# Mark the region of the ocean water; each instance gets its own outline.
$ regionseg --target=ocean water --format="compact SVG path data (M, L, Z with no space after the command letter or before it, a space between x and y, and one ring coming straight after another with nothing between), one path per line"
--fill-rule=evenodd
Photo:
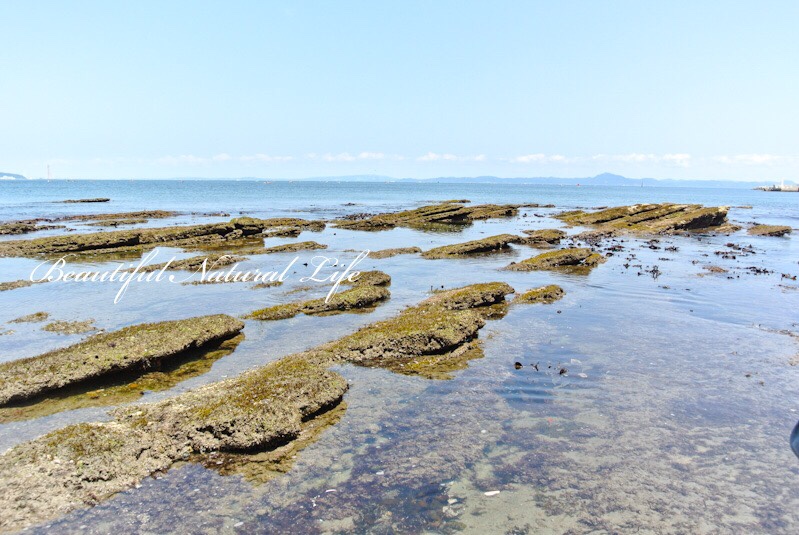
M449 380L432 380L349 366L337 369L352 383L341 419L298 455L289 473L265 482L217 472L197 464L183 464L93 508L76 511L37 530L86 533L184 531L194 533L588 533L795 533L799 528L799 465L788 440L799 417L799 364L799 288L790 277L799 274L797 237L763 238L740 232L727 236L668 237L653 245L645 239L624 238L623 249L588 275L502 272L501 267L540 252L518 245L509 252L460 260L425 260L414 254L366 262L361 267L391 274L391 299L370 313L246 323L245 340L201 374L127 402L155 401L342 336L424 299L432 289L496 280L506 281L519 291L554 282L566 290L566 298L551 305L512 305L506 317L489 322L480 334L485 354ZM312 239L329 246L325 251L304 252L285 286L254 291L249 284L194 285L136 284L115 304L118 285L48 283L0 293L0 328L15 331L0 337L0 362L30 356L82 339L43 331L40 324L7 324L20 315L47 310L53 319L94 320L97 327L109 330L136 323L222 312L238 316L264 306L326 295L329 286L299 283L314 267L301 265L322 254L348 264L360 250L410 246L431 247L524 229L562 227L551 215L561 210L649 202L684 202L731 206L730 220L744 226L756 222L799 226L799 195L731 189L562 187L525 185L221 181L34 181L0 183L0 220L159 209L180 211L179 217L147 222L155 226L226 220L238 215L331 219L353 213L394 211L447 199L469 199L476 203L553 203L557 208L524 208L518 218L483 221L451 233L399 229L370 233L329 228L294 239L269 239L267 245ZM0 451L70 423L103 420L112 406L86 406L0 425ZM0 282L25 278L40 260L0 258ZM241 268L278 269L296 255L251 256ZM62 199L110 197L109 204L62 204ZM119 262L82 261L74 269L107 269ZM69 222L68 228L36 233L86 232L98 229ZM159 260L196 254L159 248ZM728 273L709 273L710 265L723 267ZM748 253L736 252L730 245L751 247Z

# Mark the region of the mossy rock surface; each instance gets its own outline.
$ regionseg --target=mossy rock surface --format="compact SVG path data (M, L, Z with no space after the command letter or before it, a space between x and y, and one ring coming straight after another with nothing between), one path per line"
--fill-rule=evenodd
M775 225L754 225L747 230L748 234L758 236L780 237L791 233L793 229L789 226Z
M249 217L234 218L229 222L187 226L122 230L84 234L72 234L25 240L17 240L0 242L0 257L25 257L48 256L70 253L81 254L102 254L138 252L158 246L167 246L180 247L217 245L232 242L251 236L261 235L265 229L289 225L309 229L324 228L324 223L291 218L258 219Z
M477 240L434 248L423 253L422 256L429 259L440 259L457 257L497 251L509 248L509 244L521 242L522 238L509 234L502 234Z
M375 251L369 252L369 258L380 259L388 258L399 255L410 254L417 254L422 252L421 248L417 247L405 247L401 248L394 248L386 249Z
M585 268L590 269L605 261L603 256L587 248L568 248L546 252L520 262L508 265L506 269L514 271L553 270L554 269L571 268Z
M308 250L319 250L326 249L328 245L320 244L314 241L305 241L301 242L298 242L260 248L254 248L241 250L240 252L253 255L282 253L291 252L296 252Z
M79 382L135 367L147 366L159 360L202 346L207 343L236 335L245 326L241 321L226 315L214 315L182 320L136 325L112 332L95 335L77 344L41 355L0 364L0 404L23 399Z
M552 303L560 299L565 295L565 291L558 285L549 285L529 290L519 295L515 300L516 302L525 303L543 303L547 304Z
M559 229L540 229L536 230L525 230L523 231L528 237L523 240L522 243L535 246L550 245L554 245L559 244L561 240L567 236L566 232Z
M464 225L476 220L514 216L518 214L518 205L497 205L491 204L468 206L461 203L445 202L440 204L424 206L416 209L392 213L375 215L369 218L356 220L342 220L336 221L335 227L353 230L385 230L399 226L424 229L432 225Z
M287 319L301 313L309 315L351 311L371 307L382 301L387 300L390 296L389 290L383 287L363 284L335 294L327 302L322 298L296 303L281 304L257 310L247 315L247 318L267 321Z
M21 288L32 286L35 282L25 279L20 280L5 282L0 283L0 291L8 291Z
M604 228L621 230L639 234L667 234L682 231L690 231L712 230L720 228L727 224L727 213L730 207L706 207L696 204L685 204L664 203L660 204L642 204L609 208L593 212L587 212L579 210L562 213L554 217L572 225L597 226Z
M391 276L384 272L377 270L368 271L361 272L352 281L346 280L341 284L346 285L361 286L365 285L370 286L387 286L391 284Z

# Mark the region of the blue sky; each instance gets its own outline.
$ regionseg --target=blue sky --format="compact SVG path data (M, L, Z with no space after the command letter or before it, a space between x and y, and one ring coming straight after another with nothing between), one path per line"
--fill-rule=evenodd
M50 163L53 176L65 178L298 177L377 174L401 177L470 176L587 176L606 171L637 177L779 180L799 178L799 39L796 33L799 1L633 1L221 2L42 2L0 1L0 170L41 178Z

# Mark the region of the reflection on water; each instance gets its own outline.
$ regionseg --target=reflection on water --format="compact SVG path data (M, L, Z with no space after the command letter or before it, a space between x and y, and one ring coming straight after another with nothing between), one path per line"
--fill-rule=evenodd
M778 331L799 331L799 292L785 290L781 273L798 274L796 239L753 238L741 232L730 237L664 237L653 250L647 240L623 239L608 261L587 275L547 272L513 273L499 268L537 253L520 245L507 254L431 262L411 254L366 262L363 269L379 269L392 275L392 299L368 315L293 318L275 322L248 322L242 344L199 374L143 400L159 399L341 336L423 299L432 289L493 280L505 280L519 292L546 284L561 284L567 295L552 305L510 305L505 316L488 322L480 334L482 358L465 359L442 381L387 370L346 366L336 369L350 380L346 413L331 415L337 420L313 433L287 466L265 457L249 463L231 456L178 466L92 509L73 512L51 525L57 532L165 531L273 533L419 533L752 532L793 533L799 529L799 464L784 438L799 416L799 366L788 365L797 350L797 340ZM301 253L296 274L279 289L254 291L243 285L136 287L116 306L112 304L117 288L41 285L0 294L0 322L41 310L63 320L91 316L106 330L137 322L221 312L238 316L266 306L296 300L304 263L317 253ZM323 253L348 263L355 255L344 250L418 246L423 249L502 233L557 226L536 208L522 211L527 217L479 222L455 234L398 229L373 234L329 228L311 238L330 247ZM797 218L784 197L758 197L754 191L692 193L694 202L755 206L752 210L730 212L734 220ZM515 190L514 201L593 206L633 202L640 191L580 191L577 199L564 189ZM96 412L75 410L14 424L0 424L0 449L67 423L96 418ZM65 343L34 328L15 325L16 334L2 337L6 359L32 355ZM363 203L350 211L388 211L392 194L375 190L342 200ZM439 198L490 199L490 190L448 187ZM22 277L32 262L2 259L3 281ZM243 267L269 268L285 262L286 256L252 257ZM744 255L715 254L736 249L727 243L755 251ZM316 211L342 212L318 199ZM704 265L720 266L730 274L710 273ZM327 288L305 290L310 298L322 296ZM656 200L686 200L673 191ZM242 209L267 210L248 199ZM645 271L656 264L661 272L656 279ZM500 188L492 203L511 193ZM753 266L773 273L757 274ZM406 194L405 205L417 202Z

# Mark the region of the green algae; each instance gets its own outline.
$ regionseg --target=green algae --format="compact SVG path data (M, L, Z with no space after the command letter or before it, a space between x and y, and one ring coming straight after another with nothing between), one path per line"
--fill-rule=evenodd
M562 298L565 294L564 290L559 285L548 285L529 290L519 295L514 301L522 303L552 303Z
M481 253L489 253L510 248L508 244L521 242L522 238L509 234L502 234L494 236L457 244L438 247L422 253L422 257L429 259L441 259L473 255Z

